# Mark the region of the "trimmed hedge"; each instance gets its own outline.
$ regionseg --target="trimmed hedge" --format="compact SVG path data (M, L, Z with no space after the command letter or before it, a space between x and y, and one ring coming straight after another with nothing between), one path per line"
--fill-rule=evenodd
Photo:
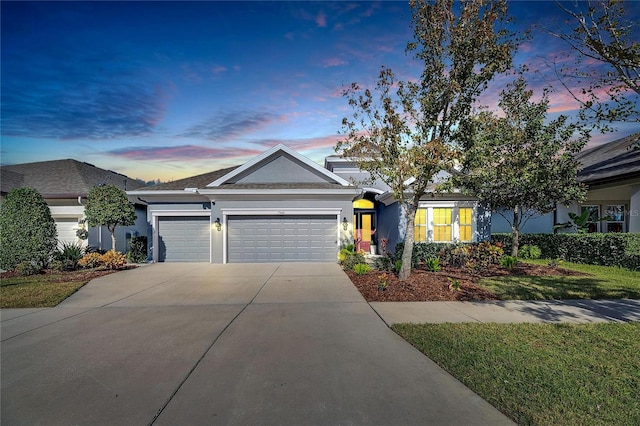
M541 250L543 258L560 258L566 261L577 263L621 267L633 270L640 270L640 234L634 233L609 233L567 234L521 234L519 238L519 245L522 246L526 244L538 246ZM491 236L491 242L502 242L506 253L510 253L512 236L508 233L496 233Z
M428 259L433 258L439 258L440 253L442 250L457 246L453 243L436 243L418 242L414 243L412 255L412 267L416 267L419 262L424 262ZM401 259L404 247L404 242L399 242L395 248L395 259Z

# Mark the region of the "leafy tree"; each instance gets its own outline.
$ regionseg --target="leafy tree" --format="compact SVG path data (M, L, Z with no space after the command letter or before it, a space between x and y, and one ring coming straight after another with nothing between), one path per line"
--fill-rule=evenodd
M51 215L50 210L42 196L35 189L26 187L14 189L7 194L0 207L0 268L8 270L14 269L20 262L35 262L39 268L45 268L57 248L57 232L55 222Z
M625 15L624 2L620 0L597 1L589 0L585 2L573 2L573 8L570 4L555 2L568 18L566 22L574 28L569 32L559 30L550 32L569 44L576 57L575 65L562 68L559 73L561 82L569 92L581 105L581 118L602 126L604 130L608 129L607 123L618 121L640 122L640 111L638 107L638 95L640 95L640 42L638 41L639 21L630 19Z
M457 155L455 127L471 113L472 105L497 73L503 72L511 67L512 55L517 45L515 35L505 29L508 22L506 0L492 1L471 0L455 3L450 0L411 0L414 39L406 47L424 67L418 81L398 81L390 68L382 67L373 92L354 83L343 93L354 111L352 119L344 118L342 122L342 133L346 137L336 145L336 152L357 162L360 168L388 184L407 218L404 249L399 277L402 281L410 276L414 238L414 221L419 202L438 172L451 168Z
M480 199L482 203L503 216L512 227L512 256L517 258L519 230L531 217L553 211L557 203L566 204L584 199L586 188L576 180L579 166L574 157L584 147L589 135L563 116L547 122L549 91L545 89L539 102L532 101L533 91L527 89L525 80L522 76L502 90L499 105L503 112L500 116L485 110L463 126L466 134L471 136L466 148L462 172L453 177L456 184Z
M85 207L85 215L90 226L106 226L111 235L112 243L112 250L116 251L116 245L115 230L118 225L127 226L133 225L136 219L135 207L130 203L125 192L114 185L104 185L92 188L88 195L88 197Z

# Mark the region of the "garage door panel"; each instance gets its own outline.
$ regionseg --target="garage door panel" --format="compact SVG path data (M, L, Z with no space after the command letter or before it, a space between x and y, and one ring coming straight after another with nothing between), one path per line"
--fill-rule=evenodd
M210 248L210 217L160 217L158 221L159 249L159 261L184 261L189 262L206 261L210 260L209 252Z
M324 215L320 216L310 215L285 215L283 216L229 216L228 221L228 262L335 262L337 253L336 230L337 216Z

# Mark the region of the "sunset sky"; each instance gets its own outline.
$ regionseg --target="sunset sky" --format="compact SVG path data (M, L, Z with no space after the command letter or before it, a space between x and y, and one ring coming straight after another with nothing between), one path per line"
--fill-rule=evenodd
M321 163L325 156L333 154L342 118L351 112L341 93L344 87L354 81L371 85L382 65L391 67L401 79L419 77L420 67L404 50L412 35L409 4L403 1L357 2L243 2L17 2L1 1L1 163L6 164L72 158L146 180L173 180L240 164L280 142ZM531 40L522 46L516 60L536 71L531 80L533 89L555 83L548 63L567 59L567 46L540 28L553 26L564 18L552 1L512 1L510 11L522 30L536 24ZM573 114L577 105L559 88L552 96L551 111ZM615 134L594 135L593 145L640 131L640 125L626 123ZM502 79L482 98L492 107L506 79ZM627 16L640 18L640 2L627 2Z

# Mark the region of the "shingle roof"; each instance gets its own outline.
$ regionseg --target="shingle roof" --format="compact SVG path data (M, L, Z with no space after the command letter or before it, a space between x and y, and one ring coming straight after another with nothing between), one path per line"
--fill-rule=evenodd
M33 187L45 197L66 196L86 196L93 187L100 184L111 184L123 189L130 190L140 188L144 183L112 171L99 168L91 164L71 159L28 163L5 166L1 166L2 174L2 192L5 193L16 187ZM20 175L21 182L15 176ZM5 176L9 176L9 180L5 181Z
M183 190L186 188L204 188L211 183L232 171L240 166L235 166L210 172L195 176L157 185L140 188L140 190L150 191L165 190Z
M627 137L604 144L581 152L576 157L583 167L578 174L578 180L585 183L591 184L606 181L618 180L640 176L640 149L633 149L629 147L640 140L640 132Z

